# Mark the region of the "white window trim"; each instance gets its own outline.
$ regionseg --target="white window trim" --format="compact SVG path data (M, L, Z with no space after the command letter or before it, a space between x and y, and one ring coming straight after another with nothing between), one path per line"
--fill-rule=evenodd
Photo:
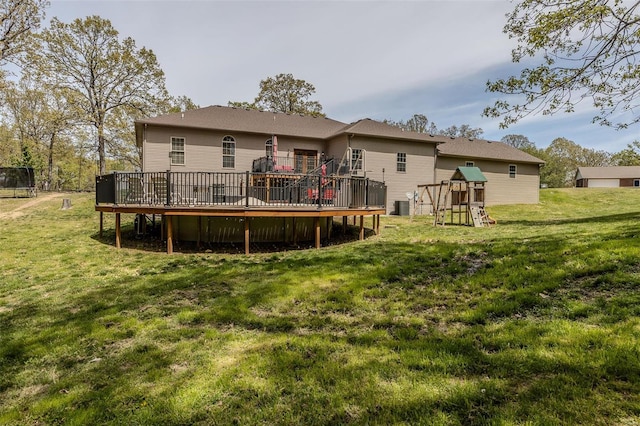
M475 163L472 161L466 161L465 163L465 167L475 167Z
M509 164L508 175L509 173L509 178L516 178L517 176L517 165L513 164ZM513 169L513 174L512 171L512 167Z
M230 135L226 135L226 136L222 138L222 169L236 169L236 141L234 137ZM225 154L224 149L225 143L233 143L233 154ZM225 166L225 158L229 158L230 156L233 160L233 166Z
M273 138L270 138L265 141L265 156L269 157L273 157L273 149L274 145L273 142Z
M184 166L186 163L186 137L170 136L170 151L169 155L170 159L170 166ZM174 150L173 147L174 140L182 140L182 150ZM174 158L174 153L182 153L183 162L176 162Z
M365 153L364 149L358 148L352 148L351 151L350 166L351 170L356 171L362 171L364 168L364 157Z
M401 173L407 173L407 153L405 152L397 152L396 155L396 172ZM403 162L399 161L400 159L400 154L404 154L404 160ZM399 170L399 165L401 164L405 165L404 166L404 170Z

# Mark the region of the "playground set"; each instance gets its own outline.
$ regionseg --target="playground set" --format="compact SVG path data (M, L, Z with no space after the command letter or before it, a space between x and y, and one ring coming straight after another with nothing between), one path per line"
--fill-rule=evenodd
M450 179L434 184L419 185L419 199L422 201L426 192L433 207L434 221L434 226L444 226L448 223L453 224L481 227L494 225L496 221L488 215L485 209L485 186L487 179L478 167L458 167Z

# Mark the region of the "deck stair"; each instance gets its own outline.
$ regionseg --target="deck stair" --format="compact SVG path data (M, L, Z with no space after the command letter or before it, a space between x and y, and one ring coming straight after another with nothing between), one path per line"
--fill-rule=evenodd
M364 160L365 151L361 150L358 156L355 158L352 157L352 151L349 147L344 153L339 163L336 168L336 174L338 177L345 176L349 177L358 175L359 170L360 171L364 169L358 167L358 165L362 165Z

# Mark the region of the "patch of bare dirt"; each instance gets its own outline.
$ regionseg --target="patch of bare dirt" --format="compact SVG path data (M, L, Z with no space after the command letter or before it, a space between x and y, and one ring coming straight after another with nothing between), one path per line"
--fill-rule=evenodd
M36 206L51 199L60 197L65 194L59 193L48 193L32 199L24 204L21 205L12 210L4 212L0 212L0 219L15 219L23 215L25 210L27 210Z

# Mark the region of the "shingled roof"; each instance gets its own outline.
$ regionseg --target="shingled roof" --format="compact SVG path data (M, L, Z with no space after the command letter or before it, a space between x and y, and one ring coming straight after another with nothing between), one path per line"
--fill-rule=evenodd
M438 144L439 155L472 158L482 158L518 162L542 164L542 160L503 143L483 140L472 140L465 138L458 138L407 131L392 125L370 119L364 119L348 124L329 118L280 113L232 107L210 106L202 108L135 121L137 144L142 145L144 125L150 125L189 128L263 134L272 134L280 136L321 139L325 140L345 134L400 140L433 143Z
M438 146L438 155L443 156L473 158L480 158L505 161L524 163L544 164L545 162L525 152L504 143L479 139L457 138L451 138Z
M231 107L215 106L210 106L204 108L139 120L135 124L138 141L141 145L142 131L144 124L173 127L180 127L250 133L269 134L297 137L321 139L327 139L344 134L352 134L377 137L428 142L435 142L433 136L413 132L409 132L388 124L369 119L365 119L349 124L327 118L306 116L297 114L288 114Z
M345 127L345 123L327 118L306 116L295 114L288 114L231 107L211 106L203 108L155 117L136 121L136 131L146 124L175 127L181 127L251 133L284 135L296 137L326 139Z
M398 127L385 123L366 118L358 121L347 126L339 131L342 133L366 136L387 138L405 140L419 141L437 143L444 140L442 137L438 138L428 134L406 131Z
M576 178L589 179L629 179L640 178L640 166L610 166L606 167L578 167L576 175Z

